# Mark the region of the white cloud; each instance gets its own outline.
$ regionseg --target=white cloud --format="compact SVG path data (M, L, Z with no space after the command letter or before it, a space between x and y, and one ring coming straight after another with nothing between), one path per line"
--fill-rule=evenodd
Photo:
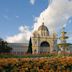
M44 17L44 21L45 25L50 29L48 30L52 32L53 31L58 31L62 26L66 26L67 21L70 16L72 16L72 1L66 0L51 0L51 1L48 7L46 8L48 9L46 9L42 12L38 18L38 20L36 16L35 20L37 20L34 25L34 30L38 30L36 29L42 24L43 20Z
M41 13L39 17L35 17L35 21L34 19L35 22L33 27L33 31L38 29L38 27L42 24L43 20L44 17L44 22L47 27L48 27L50 32L54 31L58 31L62 26L65 26L66 28L66 24L68 20L68 18L72 16L72 1L70 0L71 1L67 0L51 0L49 6L46 8L48 9L46 9L42 12ZM7 37L7 39L5 39L9 42L24 42L28 41L31 34L30 30L28 26L23 26L19 27L19 29L20 33L16 34L17 35ZM34 4L35 0L30 0L31 4Z
M16 16L16 18L19 18L19 16Z
M6 19L10 18L6 15L4 15L4 18Z
M29 39L31 35L31 31L29 30L28 26L20 26L19 29L20 32L17 34L12 36L8 36L6 39L7 42L12 43L21 43L28 42Z
M30 2L33 6L35 2L35 0L30 0Z
M71 35L67 41L70 43L72 43L72 37Z

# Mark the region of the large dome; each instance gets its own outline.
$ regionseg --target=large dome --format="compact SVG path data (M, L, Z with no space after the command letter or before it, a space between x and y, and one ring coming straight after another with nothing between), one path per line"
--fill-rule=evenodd
M38 32L39 30L43 30L48 31L48 29L44 24L44 23L38 28Z
M44 31L48 34L46 35L49 35L49 30L48 29L44 24L43 22L42 24L38 29L38 31Z

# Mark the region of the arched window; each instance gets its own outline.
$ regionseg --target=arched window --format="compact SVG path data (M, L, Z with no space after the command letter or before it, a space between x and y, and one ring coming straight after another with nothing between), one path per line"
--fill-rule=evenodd
M45 41L41 43L40 46L40 53L48 53L49 51L50 44L47 42Z
M48 42L44 41L45 42L42 42L40 46L43 47L49 47L50 46Z

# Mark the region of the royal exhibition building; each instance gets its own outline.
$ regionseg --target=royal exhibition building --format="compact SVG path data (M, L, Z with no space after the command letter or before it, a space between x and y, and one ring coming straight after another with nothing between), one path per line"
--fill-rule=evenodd
M48 28L44 25L44 23L42 23L42 24L38 29L38 30L33 32L32 35L31 40L32 38L32 54L45 53L59 52L63 51L71 53L69 52L72 52L72 45L69 45L69 43L66 43L66 38L68 38L64 35L67 33L63 31L60 38L61 39L61 43L59 44L57 44L57 38L56 33L54 33L50 35ZM26 43L9 43L9 46L13 48L12 51L12 53L18 54L22 54L26 53L28 49L28 45L30 44ZM65 45L65 46L64 47L64 45Z

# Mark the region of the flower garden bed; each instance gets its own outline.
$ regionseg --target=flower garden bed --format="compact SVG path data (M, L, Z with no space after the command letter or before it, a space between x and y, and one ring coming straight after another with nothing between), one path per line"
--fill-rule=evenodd
M0 58L0 72L72 72L72 57L71 57L65 56L67 57L63 57L57 58L59 57L49 58L42 57L40 58Z

